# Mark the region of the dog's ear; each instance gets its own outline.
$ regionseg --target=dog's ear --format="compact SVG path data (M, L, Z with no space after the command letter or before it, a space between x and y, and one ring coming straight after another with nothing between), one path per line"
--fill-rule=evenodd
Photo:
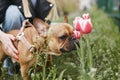
M68 13L66 12L64 12L64 22L67 23L68 23Z
M35 18L33 21L33 24L37 31L41 36L45 36L47 31L49 27L49 25L40 19L39 18Z

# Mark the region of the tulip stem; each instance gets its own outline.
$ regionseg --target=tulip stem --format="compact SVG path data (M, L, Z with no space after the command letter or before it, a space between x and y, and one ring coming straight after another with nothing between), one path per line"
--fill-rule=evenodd
M92 59L92 54L90 45L89 40L90 39L86 39L87 46L88 52L88 62L89 60L88 65L90 70L93 66Z

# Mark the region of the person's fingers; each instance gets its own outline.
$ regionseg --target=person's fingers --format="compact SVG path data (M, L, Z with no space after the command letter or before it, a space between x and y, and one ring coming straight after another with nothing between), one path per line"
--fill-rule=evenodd
M9 54L9 55L17 60L20 59L18 57L12 49L8 48L7 50Z
M8 34L8 37L13 41L17 40L16 39L13 35Z
M12 57L18 60L18 56L17 56L19 53L18 53L18 50L14 46L13 44L12 41L15 41L16 38L13 35L9 34L6 35L7 36L6 41L3 41L3 43L6 50L12 58ZM7 42L6 42L7 41Z
M10 42L9 46L10 46L14 53L19 54L16 48L13 46L12 42ZM17 40L16 39L13 35L9 35L9 38L13 41Z
M17 60L19 60L18 56L16 54L12 54L12 57L16 59Z
M19 54L17 49L13 46L12 42L11 41L9 45L14 54L18 54L17 55Z

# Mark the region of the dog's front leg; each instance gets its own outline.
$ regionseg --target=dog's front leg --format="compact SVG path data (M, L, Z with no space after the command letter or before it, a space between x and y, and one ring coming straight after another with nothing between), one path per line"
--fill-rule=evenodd
M23 78L23 80L30 80L28 74L28 72L29 68L27 64L23 64L19 66L21 66L21 74Z

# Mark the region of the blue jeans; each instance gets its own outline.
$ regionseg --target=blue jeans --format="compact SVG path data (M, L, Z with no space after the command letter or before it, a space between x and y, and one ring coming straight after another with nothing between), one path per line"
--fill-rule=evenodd
M22 25L23 20L25 20L24 16L22 14L19 10L17 6L13 5L10 5L7 10L5 15L5 19L2 25L3 31L3 32L7 32L14 29L20 29ZM14 65L10 59L11 58L6 58L4 61L4 66L2 66L8 69L8 73L9 75L13 75L13 70L14 72L13 68L12 70L10 65L12 64L13 67Z
M2 27L4 32L8 32L9 30L16 29L20 29L20 28L22 24L23 20L25 20L24 16L22 14L18 8L18 7L14 5L10 5L7 10L5 16L4 23L3 21Z

